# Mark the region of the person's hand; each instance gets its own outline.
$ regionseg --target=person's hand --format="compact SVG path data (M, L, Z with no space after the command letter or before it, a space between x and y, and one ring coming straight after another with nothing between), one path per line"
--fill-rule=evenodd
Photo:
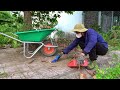
M65 53L61 52L60 55L63 55Z
M80 55L84 57L86 55L84 53L80 53L82 54Z

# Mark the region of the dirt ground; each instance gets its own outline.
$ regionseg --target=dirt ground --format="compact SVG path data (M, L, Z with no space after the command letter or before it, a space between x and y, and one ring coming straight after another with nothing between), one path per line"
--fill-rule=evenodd
M54 63L50 63L54 58L56 56L47 57L42 55L40 52L36 54L33 58L29 59L25 58L23 55L23 48L15 48L17 49L12 48L8 48L6 49L0 49L0 73L6 73L6 77L5 75L1 77L0 75L1 80L2 79L79 79L79 74L80 76L78 69L74 68L69 68L67 65L67 63L72 59L67 57L70 57L68 56L64 57L59 60L58 62ZM106 67L112 65L113 65L112 60L112 56L114 53L120 55L120 52L118 51L114 51L116 52L109 52L107 55L103 56L99 56L97 62L99 67ZM84 71L86 70L82 70L82 72L86 73L87 76L86 77L87 79L91 79L92 78L89 74ZM33 61L32 63L30 62ZM116 62L115 60L114 62Z

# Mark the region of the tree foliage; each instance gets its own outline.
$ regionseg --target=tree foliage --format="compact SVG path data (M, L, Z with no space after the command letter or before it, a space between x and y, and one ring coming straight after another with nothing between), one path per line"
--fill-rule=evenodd
M23 31L23 23L19 21L19 16L16 16L9 11L0 11L0 32L4 33L15 38L17 38L14 34L14 33L19 31ZM9 38L2 35L0 35L0 47L3 47L9 44L13 47L17 47L18 45L17 41L14 40ZM23 20L23 18L20 19Z
M41 28L47 28L44 26L48 26L53 27L56 25L57 25L58 21L57 23L57 18L60 17L60 13L64 12L69 14L73 14L73 11L31 11L33 18L32 17L33 22L33 26Z
M0 20L7 21L13 21L14 20L14 16L13 18L12 15L9 13L11 12L5 11L0 11Z
M60 17L60 13L64 12L69 14L73 14L74 11L23 11L24 13L24 23L27 28L26 29L30 30L28 29L38 28L36 29L43 28L48 28L49 27L50 28L55 26L56 24L57 26L58 21L57 23L57 18ZM22 11L14 11L14 13L16 16L20 14L19 13ZM23 20L20 20L20 16L19 19L19 21L21 21Z
M23 23L23 16L19 13L22 11L13 11L12 14L13 17L15 17L15 21L19 23Z
M49 29L51 27L55 27L53 26L57 25L58 21L57 23L57 18L60 17L60 13L64 12L69 14L73 14L74 11L30 11L32 20L32 26L38 29L39 28L48 28L49 25ZM26 24L30 23L30 21L28 22L26 22ZM29 16L28 18L30 18Z

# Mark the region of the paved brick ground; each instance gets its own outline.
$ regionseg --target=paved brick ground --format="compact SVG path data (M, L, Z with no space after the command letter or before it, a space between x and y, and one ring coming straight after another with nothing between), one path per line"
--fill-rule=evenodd
M69 59L63 59L58 62L54 63L50 63L51 59L52 61L54 57L47 57L40 55L40 53L33 58L31 59L26 59L20 51L22 51L20 47L20 50L19 48L17 49L9 48L7 49L0 49L0 79L79 79L79 74L80 74L78 70L79 69L73 68L71 68L67 67L67 63L71 60ZM88 74L86 74L88 79L89 79L93 78ZM86 73L84 69L81 70ZM28 62L31 62L33 60L33 59L35 60L31 63ZM99 59L98 62L100 62Z

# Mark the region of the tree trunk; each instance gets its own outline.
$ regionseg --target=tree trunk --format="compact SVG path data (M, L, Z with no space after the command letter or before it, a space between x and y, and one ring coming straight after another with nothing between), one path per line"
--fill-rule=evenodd
M24 30L28 30L32 29L32 25L31 12L29 11L24 11L24 24L25 22ZM30 45L29 48L30 51L34 51L37 47L37 45L32 43L30 44L28 45Z
M32 25L31 12L29 11L24 11L24 21L25 25L24 29L27 30L28 30L32 29Z
M86 28L90 28L92 24L93 26L94 24L98 25L98 11L85 11L85 16L83 17L85 17L84 21L85 25Z

